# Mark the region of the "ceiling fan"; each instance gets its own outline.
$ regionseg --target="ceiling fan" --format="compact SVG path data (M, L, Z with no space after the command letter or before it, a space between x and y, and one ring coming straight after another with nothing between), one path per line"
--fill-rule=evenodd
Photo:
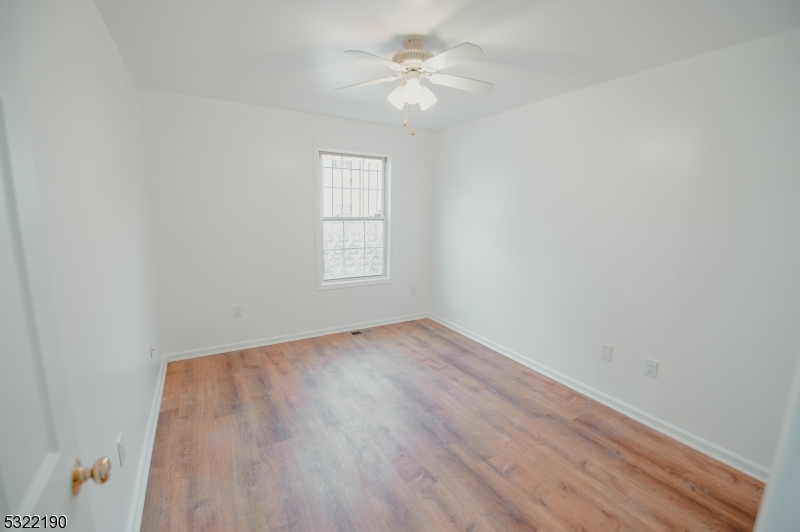
M336 89L337 92L388 82L403 80L386 99L400 110L405 110L406 116L403 125L408 124L408 109L411 108L412 123L411 134L414 135L413 120L413 106L418 104L422 112L438 101L436 97L430 89L421 82L428 79L430 83L481 94L489 93L494 88L492 83L441 73L440 71L461 62L483 56L482 48L470 43L463 43L440 54L435 56L430 52L423 49L424 43L421 39L412 38L404 41L402 50L394 54L391 61L387 59L362 51L348 50L346 54L363 59L380 63L394 71L393 75Z

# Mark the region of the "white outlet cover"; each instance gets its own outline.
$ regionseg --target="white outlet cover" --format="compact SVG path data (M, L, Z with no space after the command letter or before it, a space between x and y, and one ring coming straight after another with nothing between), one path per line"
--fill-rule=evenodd
M601 355L600 357L602 360L611 361L612 359L613 346L612 346L605 344L601 344Z
M124 467L125 457L125 450L123 438L123 433L119 433L117 440L117 446L119 459L120 467Z
M411 285L410 290L411 295L416 295L416 286L412 286Z
M241 318L242 316L242 306L240 305L236 305L238 306L233 306L232 310L233 314L233 318Z
M658 362L654 360L650 359L645 359L644 369L643 373L647 376L655 379L657 375L658 367Z

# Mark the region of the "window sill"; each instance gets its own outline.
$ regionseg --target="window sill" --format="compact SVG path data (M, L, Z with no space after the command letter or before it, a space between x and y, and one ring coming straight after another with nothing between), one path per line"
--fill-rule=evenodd
M369 278L335 280L327 281L318 281L317 290L328 290L344 288L350 288L383 284L389 284L393 282L390 277L373 277Z

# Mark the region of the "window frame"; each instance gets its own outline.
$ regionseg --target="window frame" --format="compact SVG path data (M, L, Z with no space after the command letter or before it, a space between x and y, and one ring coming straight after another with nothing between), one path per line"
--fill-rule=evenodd
M313 162L314 166L315 211L316 253L316 284L317 290L326 290L392 283L391 272L391 237L392 229L391 186L392 160L391 155L360 150L344 149L333 147L315 145ZM385 224L384 245L384 274L379 276L368 276L328 280L324 280L323 225L324 218L322 207L323 189L322 154L384 159L383 194L384 214L382 218L366 217L357 217L353 219L383 219ZM349 218L343 218L335 218L344 221Z

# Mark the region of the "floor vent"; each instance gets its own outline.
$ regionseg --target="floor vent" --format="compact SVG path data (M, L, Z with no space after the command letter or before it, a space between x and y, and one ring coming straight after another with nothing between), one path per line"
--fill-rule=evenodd
M363 329L354 331L351 331L350 334L354 336L356 335L360 335L369 333L373 332L372 329L368 328L367 329Z

